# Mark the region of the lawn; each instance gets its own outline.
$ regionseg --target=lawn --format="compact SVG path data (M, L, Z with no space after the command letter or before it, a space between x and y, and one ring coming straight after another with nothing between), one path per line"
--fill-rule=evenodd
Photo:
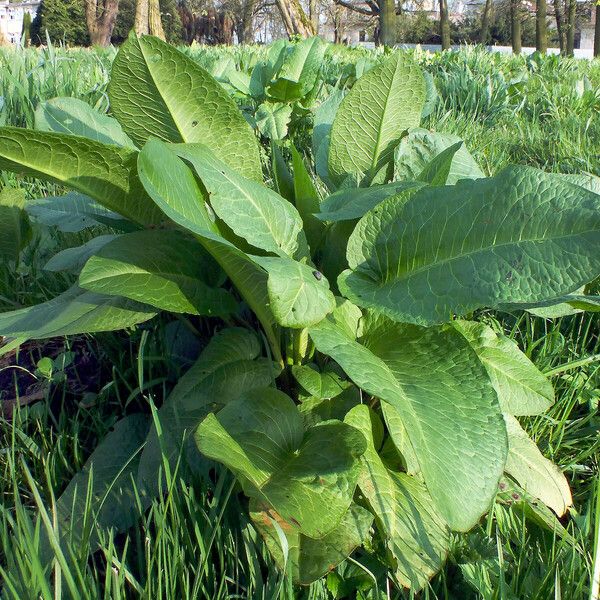
M189 469L182 446L174 462L162 453L154 498L139 487L127 465L115 474L116 486L131 489L124 517L115 506L116 526L103 528L94 499L94 476L80 479L80 494L65 509L58 499L97 447L106 465L119 456L106 437L141 418L161 430L159 411L181 376L192 366L216 332L230 325L257 327L247 307L235 315L205 316L166 309L150 320L115 331L26 340L17 351L0 352L0 495L0 574L2 597L21 600L27 598L264 598L350 598L505 599L592 598L591 578L600 543L600 323L596 313L565 302L559 307L474 308L467 316L510 338L554 387L555 403L542 414L520 413L519 422L543 453L566 474L574 503L560 519L539 501L501 485L491 509L466 533L449 533L444 564L422 591L415 593L398 587L383 540L372 538L322 578L306 586L296 586L292 565L273 558L249 514L249 503L237 478L213 456ZM486 177L496 176L509 164L525 165L553 173L600 175L600 62L556 57L509 57L467 47L459 52L432 55L416 51L410 55L425 73L426 93L420 127L458 136ZM206 69L236 103L259 140L259 156L266 183L285 197L314 193L318 201L329 194L317 154L320 140L316 131L332 102L389 57L384 52L329 46L310 74L311 85L290 84L292 67L286 77L261 74L284 46L271 47L185 48L181 50ZM70 289L91 253L63 254L59 265L54 255L129 230L105 212L52 211L38 199L66 194L67 187L9 170L0 172L2 187L24 190L29 230L13 259L3 258L0 267L0 313L46 302ZM109 111L109 79L117 50L50 49L0 50L0 125L75 133L86 132L84 118L64 120L61 105L45 102L58 97L76 97L103 114ZM300 367L309 343L292 334L282 342L285 366ZM344 250L334 244L320 258L330 283ZM307 399L286 379L279 386L304 404ZM584 292L597 300L598 280L588 283ZM402 463L401 457L387 448L386 465ZM302 162L309 183L293 184ZM349 235L335 225L328 235ZM114 501L112 488L105 492L108 506ZM273 345L262 339L270 360ZM233 231L225 213L218 215ZM57 534L60 525L71 535Z

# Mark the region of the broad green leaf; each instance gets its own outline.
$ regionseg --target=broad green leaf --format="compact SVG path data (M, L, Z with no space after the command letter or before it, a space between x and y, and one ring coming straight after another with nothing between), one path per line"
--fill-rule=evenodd
M429 130L417 128L409 131L408 135L402 139L395 152L395 180L416 180L430 162L446 150L463 141L456 135L427 131ZM462 179L476 179L486 177L463 143L453 155L448 172L446 184L451 185Z
M38 339L124 329L151 319L156 313L151 307L120 297L108 296L86 291L74 286L59 296L41 304L0 314L0 335L9 338L19 338L23 340Z
M425 79L426 95L421 116L421 119L424 119L432 113L439 99L439 95L434 80L433 75L427 71L423 71L424 81Z
M281 392L270 388L247 393L241 400L231 402L217 414L211 414L200 424L195 437L200 451L208 457L223 463L241 478L247 494L270 505L285 521L295 527L302 534L312 538L321 538L336 528L351 504L360 468L359 458L365 450L365 439L359 431L339 421L328 421L304 431L302 418L292 400Z
M435 186L439 186L448 184L454 159L457 153L463 145L462 140L445 149L428 162L419 175L417 179L430 185Z
M51 131L85 137L101 143L131 148L135 148L133 142L123 131L117 120L105 114L100 113L81 99L70 97L59 97L40 103L35 112L35 128L42 131Z
M293 177L283 156L281 149L277 144L273 143L271 146L272 156L272 168L276 189L281 196L293 203L295 201L294 192L294 184Z
M593 312L597 312L600 311L600 295L573 294L565 297L566 302L573 307L578 310Z
M248 391L269 386L281 370L268 359L259 358L261 347L255 333L239 328L231 328L220 331L214 335L196 362L180 379L157 413L160 430L153 424L142 453L138 474L138 482L146 494L153 496L159 493L158 474L165 459L171 470L175 468L181 453L191 469L198 460L197 448L188 440L200 423L208 414L219 410Z
M319 539L312 539L298 532L294 527L287 523L274 511L263 504L253 501L250 505L250 514L254 525L263 538L278 567L284 572L289 564L293 582L302 585L308 585L324 576L347 558L367 538L374 517L370 512L353 503L338 525L324 537ZM280 530L286 536L287 552L283 550L280 538Z
M119 236L108 234L96 236L81 246L66 249L59 252L50 259L44 266L45 270L54 272L69 271L79 273L87 261L103 247Z
M456 320L451 323L468 341L479 357L487 372L491 382L495 389L503 412L515 416L536 415L545 412L554 402L554 391L550 382L520 350L515 342L505 336L496 334L491 328L481 323Z
M292 113L292 106L278 103L263 103L258 108L255 115L256 125L260 133L269 140L282 140L287 136L288 128Z
M230 84L238 91L245 96L250 95L250 76L244 72L240 71L234 65L227 71L226 76Z
M420 67L405 53L395 52L393 55L361 77L341 103L332 126L329 150L329 174L338 184L346 174L364 173L370 181L382 167L392 160L394 151L405 130L418 125L425 99L425 83Z
M365 404L352 409L344 421L361 431L367 440L367 449L363 457L365 467L361 473L358 484L376 518L377 523L383 535L389 539L389 547L396 563L395 576L403 586L417 591L426 586L429 579L441 568L449 548L449 528L432 504L432 500L425 486L415 478L402 473L395 473L387 469L377 452L372 433L376 417Z
M502 306L500 310L505 310L509 311L516 309L525 310L539 317L551 319L576 314L583 311L598 312L600 309L600 297L596 295L588 295L584 294L585 286L571 294L566 295L543 302L532 304L511 304Z
M425 186L425 183L418 181L396 182L386 184L376 185L366 188L358 188L342 189L327 197L321 205L320 212L315 216L324 221L333 221L333 222L359 219L384 200L393 196L398 196L408 191L415 192ZM410 196L402 196L407 199Z
M90 553L95 551L100 541L99 531L111 529L120 533L135 524L138 516L134 479L139 462L140 451L148 429L148 416L140 414L134 414L124 418L116 423L113 428L100 443L86 462L82 470L73 477L56 503L56 514L58 537L61 545L69 542L76 551L86 547ZM49 562L52 556L48 539L44 536L42 551L44 562Z
M304 40L296 44L285 58L275 81L268 86L266 91L269 96L283 102L288 102L302 98L314 88L321 68L326 46L320 38L315 36Z
M311 396L303 399L298 409L302 415L305 427L312 426L324 421L327 421L332 419L343 420L348 412L355 406L361 403L361 394L359 389L352 384L334 397L323 399L315 396Z
M200 144L175 145L172 150L181 158L189 163L200 179L207 192L210 204L217 215L238 236L244 239L253 246L278 255L298 258L307 257L307 243L302 227L302 221L296 209L289 202L267 187L240 175L217 158L207 147Z
M348 262L343 249L347 247L348 240L356 225L355 221L348 220L348 221L335 222L328 228L325 240L322 246L319 264L323 272L331 283L330 284L331 288L338 294L337 285L337 280L341 272L348 268Z
M392 199L385 201L363 217L349 239L347 254L350 269L339 275L338 285L343 294L360 306L372 308L396 320L422 324L446 322L453 314L464 314L482 307L500 307L508 303L530 303L541 302L576 290L600 274L600 254L596 251L600 240L600 196L530 167L508 167L492 178L460 182L454 186L419 189L406 203L398 204Z
M308 331L318 351L333 358L356 384L366 392L390 404L398 413L406 429L427 487L437 509L453 530L465 531L472 527L491 505L505 462L507 450L506 431L496 394L480 361L463 336L449 326L426 328L395 323L385 319L369 319L365 324L361 339L357 342L339 322L339 309Z
M144 191L137 177L136 169L137 153L130 149L111 146L81 137L50 132L43 132L3 126L0 130L0 168L41 179L59 182L92 198L110 210L141 224L156 224L165 218Z
M223 178L224 164L213 169L215 158L203 158L202 147L177 146L177 152L194 164L196 170L202 177L216 212L234 228L237 235L244 233L249 241L278 253L281 257L260 257L247 255L215 232L216 226L208 217L201 190L187 167L165 144L153 139L144 147L139 160L140 178L150 195L171 219L199 236L202 244L221 266L265 327L273 322L273 314L280 325L301 328L317 322L333 309L334 301L326 278L312 268L286 257L286 251L304 254L306 245L300 217L291 204L267 188L229 172L227 178ZM257 226L253 232L247 219L240 218L246 208L250 218ZM231 211L239 210L240 214L226 212L224 206L230 206ZM300 240L285 237L290 232ZM255 191L261 196L253 196L251 191Z
M496 503L510 506L511 512L515 513L520 519L525 518L545 530L550 532L566 542L578 551L581 551L581 545L577 538L572 535L561 523L555 513L543 503L527 492L515 482L509 478L503 477L499 485L500 490L497 496Z
M262 172L258 141L233 100L218 82L193 60L180 52L174 47L154 37L146 36L139 38L133 34L121 47L113 63L109 92L111 109L125 131L140 149L152 136L167 142L203 143L208 146L218 157L244 176L262 181Z
M536 445L522 428L514 417L505 414L508 436L509 450L505 470L512 477L531 495L538 498L556 512L558 516L562 516L572 504L571 492L565 476L557 466L543 456Z
M314 114L314 123L312 135L312 147L316 173L330 190L334 187L329 176L328 161L331 130L334 119L338 109L345 95L343 91L335 89L328 98L319 105Z
M267 331L273 321L273 317L268 308L267 274L244 253L220 235L214 222L210 219L205 204L203 193L189 168L171 150L169 146L157 140L151 140L141 151L138 163L139 176L146 190L151 197L171 220L198 236L203 246L215 259L231 280Z
M312 364L296 365L292 366L292 373L294 377L298 382L310 395L320 399L333 398L339 395L352 384L348 381L342 378L340 374L332 370L319 371L316 365Z
M310 266L290 259L275 257L251 257L255 262L266 270L268 274L267 288L270 307L277 322L284 327L299 328L304 328L317 323L335 308L335 298L330 290L328 281L321 273Z
M54 227L63 232L78 232L90 227L102 225L107 225L114 229L126 231L135 230L138 226L131 222L124 219L116 213L108 210L89 197L75 192L71 192L62 196L42 198L28 202L25 208L29 214L37 222L50 227Z
M600 194L600 177L594 175L590 173L583 173L579 174L562 174L559 176L570 182L585 188L597 194Z
M385 422L390 435L390 439L393 446L401 456L404 469L409 475L417 475L420 471L419 461L414 449L400 413L390 404L384 402L381 407Z
M227 316L236 311L237 305L231 293L217 287L220 283L222 272L215 262L194 239L176 230L148 230L123 235L101 248L86 264L79 277L79 285L85 289L114 296L121 296L146 303L159 309L175 312L213 316Z
M25 190L5 188L0 191L0 259L17 261L21 252L27 244L31 237L31 228L28 216L24 209L25 203Z
M303 221L306 236L313 255L317 250L322 242L325 231L325 226L314 215L320 211L320 197L310 174L301 155L292 143L291 148L293 172L294 196L295 205Z

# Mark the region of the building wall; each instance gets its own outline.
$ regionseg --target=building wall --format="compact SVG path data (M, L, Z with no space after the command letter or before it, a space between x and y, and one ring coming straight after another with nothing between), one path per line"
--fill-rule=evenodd
M40 4L40 0L28 0L18 1L0 0L0 31L7 42L15 45L20 44L22 35L24 13L27 12L34 18Z

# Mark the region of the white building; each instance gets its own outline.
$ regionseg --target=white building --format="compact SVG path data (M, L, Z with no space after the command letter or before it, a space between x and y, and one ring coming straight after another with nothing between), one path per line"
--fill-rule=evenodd
M22 36L24 15L27 11L34 19L42 0L0 0L0 33L2 38L10 44L20 44Z

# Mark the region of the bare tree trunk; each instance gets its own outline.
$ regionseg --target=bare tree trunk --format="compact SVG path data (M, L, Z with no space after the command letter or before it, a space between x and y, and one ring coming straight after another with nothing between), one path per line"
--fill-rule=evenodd
M339 44L342 42L344 34L344 8L337 4L334 7L333 15L334 35L334 43Z
M567 8L566 31L566 56L573 56L574 54L575 21L576 13L576 0L568 0Z
M439 0L440 12L440 29L441 45L443 51L451 47L450 25L448 11L448 0Z
M545 55L547 51L547 26L546 22L547 14L547 0L537 0L536 13L536 50Z
M511 37L513 53L516 54L520 54L522 49L521 36L521 7L520 0L511 0L510 4L511 16Z
M137 0L134 27L134 29L137 35L147 35L149 32L149 23L148 19L149 9L149 0Z
M92 45L105 47L109 45L118 12L119 0L100 0L100 6L98 6L98 0L86 0L85 5L87 27L89 32Z
M317 36L319 32L319 13L317 5L317 0L309 0L309 16L314 32Z
M159 0L149 0L148 20L149 34L160 38L161 40L165 40L165 35L161 19L161 15L160 11Z
M600 57L600 0L596 0L595 19L595 24L594 45L594 57Z
M379 15L379 43L385 46L393 47L396 42L397 31L396 28L396 8L394 0L379 0L379 6L380 10Z
M238 32L238 43L252 43L254 40L254 12L256 4L256 0L244 0L241 22Z
M561 0L554 0L555 15L557 26L557 31L559 43L560 53L565 55L566 51L566 28L563 19L563 6Z
M480 42L482 45L486 45L488 41L490 16L492 4L492 0L486 0L483 11L481 25Z
M304 11L298 0L275 0L279 10L287 33L290 38L295 35L305 38L313 36L315 33L311 22Z

